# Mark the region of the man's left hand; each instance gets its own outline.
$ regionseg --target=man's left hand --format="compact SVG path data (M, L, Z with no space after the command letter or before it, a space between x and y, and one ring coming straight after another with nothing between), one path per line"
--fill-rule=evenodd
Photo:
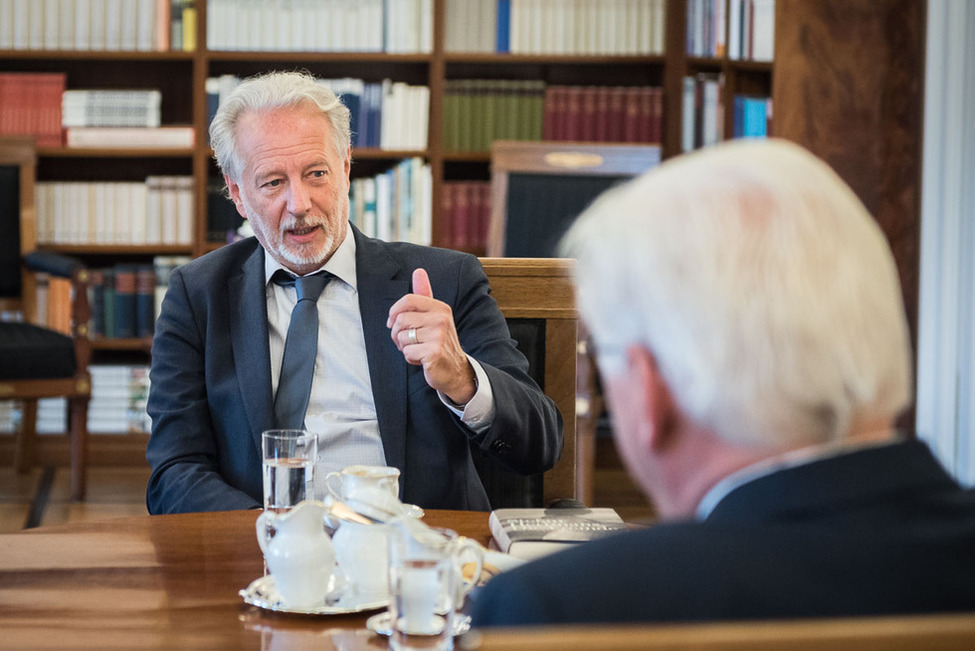
M431 388L441 392L457 405L464 405L472 399L476 391L475 373L460 344L450 306L433 298L432 288L426 271L421 268L414 270L412 278L413 293L403 296L390 309L387 325L391 330L392 340L410 364L423 366L426 381Z

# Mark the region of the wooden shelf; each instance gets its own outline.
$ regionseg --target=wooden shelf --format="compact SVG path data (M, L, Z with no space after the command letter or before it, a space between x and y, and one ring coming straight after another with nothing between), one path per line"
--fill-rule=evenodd
M116 351L144 351L148 353L151 348L152 342L152 338L103 338L102 337L89 339L90 343L93 350Z
M133 51L111 50L46 50L6 49L0 51L0 60L21 60L90 61L106 62L125 61L192 61L195 56L193 52L175 51Z
M86 244L48 244L37 247L42 250L78 255L92 255L96 256L122 254L149 255L190 255L193 249L192 245L108 245Z
M190 148L80 148L55 147L40 147L37 152L39 156L53 158L182 158L188 158L192 156L195 150Z

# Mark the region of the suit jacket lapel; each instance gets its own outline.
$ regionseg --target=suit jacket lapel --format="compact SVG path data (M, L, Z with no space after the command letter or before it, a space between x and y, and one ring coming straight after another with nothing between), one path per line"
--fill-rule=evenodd
M254 252L244 262L239 273L229 279L227 284L230 334L237 380L239 385L253 440L260 450L261 433L273 426L273 408L268 333L266 291L264 282L264 264L263 249L258 245Z
M399 266L376 241L365 237L350 225L356 240L356 272L360 307L368 364L379 426L387 464L405 470L407 407L407 365L402 355L392 342L386 323L390 307L401 297L410 291L410 279L396 278L402 271Z

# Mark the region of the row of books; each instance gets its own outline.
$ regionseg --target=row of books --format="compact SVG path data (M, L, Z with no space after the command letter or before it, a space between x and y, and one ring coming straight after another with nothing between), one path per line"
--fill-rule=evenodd
M729 0L728 56L732 59L763 61L773 61L774 54L775 0Z
M174 51L195 49L196 11L192 0L0 0L0 50L10 49L95 51L100 50L123 51Z
M772 99L768 97L737 95L733 99L733 137L737 138L744 137L766 137L771 135L772 115Z
M429 165L419 158L403 159L389 170L376 176L355 179L351 182L349 220L366 235L389 241L404 241L428 246L432 241L432 177Z
M664 47L666 0L446 0L446 38L445 47L448 52L489 52L529 54L601 55L633 55L662 54Z
M682 116L682 151L687 152L698 148L715 144L724 139L724 110L723 97L724 75L719 73L700 73L696 75L683 77Z
M430 96L428 87L411 85L386 79L381 82L368 82L355 78L319 79L319 83L330 86L350 111L350 125L352 133L352 147L357 148L378 148L392 150L426 150L428 142L429 108ZM208 123L212 120L221 103L240 83L240 78L233 75L223 75L207 79L205 86L207 97Z
M88 300L91 313L88 335L92 338L151 337L171 271L191 258L184 256L156 256L151 264L138 264L120 263L111 267L91 269ZM69 280L42 273L36 275L35 323L66 334L71 332L71 288Z
M682 104L682 151L688 151L717 143L729 135L733 137L765 137L771 134L772 100L768 97L748 95L737 95L733 97L732 112L733 130L731 134L725 134L724 78L720 73L700 73L694 76L684 77Z
M89 402L87 423L88 431L93 434L116 434L150 432L151 422L146 412L146 408L149 386L149 368L144 365L120 365L89 365L92 382L91 398ZM36 429L39 434L59 435L67 432L67 400L63 398L45 398L37 401ZM22 406L17 400L0 401L0 433L14 433L20 430L22 420Z
M775 0L687 0L686 52L693 56L738 59L762 61L772 61L774 51L774 24Z
M488 151L492 141L498 139L527 140L537 141L542 139L545 95L545 82L532 80L474 80L456 79L446 81L443 102L443 147L450 151Z
M161 110L162 96L161 91L154 89L126 90L100 90L72 89L63 91L61 101L61 121L63 127L161 127Z
M36 183L38 242L44 244L156 245L163 244L188 245L192 243L194 216L193 177L187 176L156 175L147 177L145 182L42 182Z
M89 286L91 317L89 330L91 338L144 338L153 336L155 322L158 317L172 270L189 261L189 256L156 256L151 264L143 263L120 263L113 266L92 270Z
M195 142L195 132L192 126L160 125L161 94L155 90L108 91L104 90L66 90L67 78L65 73L31 73L9 72L0 74L0 135L33 135L39 147L112 148L156 149L161 148L192 148Z
M207 47L212 50L317 51L353 51L399 53L429 53L432 49L432 0L207 0Z
M206 237L208 242L231 243L240 238L238 231L244 222L234 203L227 197L225 184L222 179L212 178L207 181L206 194L206 215Z
M65 73L22 73L6 72L0 74L0 135L34 135L38 146L60 146L62 142L62 96L65 91L67 78Z
M443 121L443 140L445 149L453 151L488 151L494 140L505 139L534 141L539 140L590 142L628 142L633 143L660 142L662 134L663 106L663 89L658 87L547 86L541 81L489 80L448 80L445 87Z
M663 88L646 86L634 87L552 86L546 88L544 108L543 136L544 140L557 141L631 143L660 143L662 138L663 110Z
M453 181L444 183L441 188L441 212L443 224L443 239L444 247L472 252L481 255L486 250L491 208L491 187L488 181Z

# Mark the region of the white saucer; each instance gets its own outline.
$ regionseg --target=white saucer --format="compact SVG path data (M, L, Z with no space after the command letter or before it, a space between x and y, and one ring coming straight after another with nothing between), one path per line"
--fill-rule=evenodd
M392 616L389 610L372 616L366 622L366 627L374 633L387 637L392 635ZM454 617L454 628L453 635L456 636L462 635L470 630L471 620L470 616L462 614Z
M379 598L367 595L360 596L353 589L333 602L329 602L323 597L321 604L307 609L302 609L290 607L283 603L278 593L272 576L268 575L256 579L245 589L240 590L239 594L243 599L245 603L270 611L300 614L317 615L331 615L356 613L383 608L389 606L389 597Z

